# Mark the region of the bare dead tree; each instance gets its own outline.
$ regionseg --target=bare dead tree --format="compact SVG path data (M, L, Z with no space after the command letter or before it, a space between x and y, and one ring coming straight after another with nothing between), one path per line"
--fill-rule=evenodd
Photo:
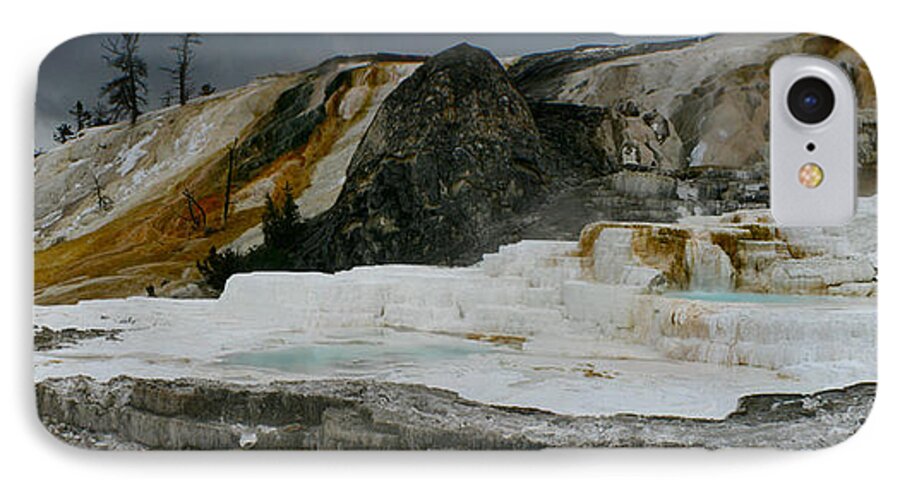
M195 229L201 229L205 230L207 227L207 219L206 212L193 196L189 190L185 189L181 193L185 197L188 209L189 215ZM194 208L198 209L199 216L194 212Z
M105 212L111 209L113 203L112 199L107 196L103 193L103 188L97 175L93 172L91 172L92 179L94 184L94 191L97 201L98 209Z
M224 197L223 220L223 228L227 227L227 222L230 204L230 198L232 182L233 169L237 144L237 138L235 138L229 147L228 152L228 164Z
M175 53L175 60L173 66L169 67L163 67L160 69L169 74L174 84L173 91L176 95L180 105L185 105L191 97L193 92L193 88L191 84L192 64L194 57L193 46L203 44L198 34L192 33L188 33L179 36L179 41L168 48Z

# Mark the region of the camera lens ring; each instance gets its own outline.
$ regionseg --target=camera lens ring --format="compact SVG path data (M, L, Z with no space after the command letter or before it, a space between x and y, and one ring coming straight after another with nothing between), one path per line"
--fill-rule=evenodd
M807 76L793 83L788 92L787 101L789 110L793 117L802 123L812 125L820 123L826 120L834 110L835 100L834 92L828 83L820 78L812 76Z

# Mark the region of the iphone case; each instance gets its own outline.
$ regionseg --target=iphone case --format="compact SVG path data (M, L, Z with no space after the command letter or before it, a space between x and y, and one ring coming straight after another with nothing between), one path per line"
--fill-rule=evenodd
M866 65L852 49L832 38L808 34L717 35L667 38L602 35L175 35L110 34L79 37L56 48L41 65L36 108L33 357L38 416L50 432L71 445L110 449L505 449L610 446L822 448L841 442L862 426L874 401L876 369L876 123L874 86ZM769 214L769 67L789 53L828 57L844 70L857 91L859 201L855 218L840 227L781 227Z

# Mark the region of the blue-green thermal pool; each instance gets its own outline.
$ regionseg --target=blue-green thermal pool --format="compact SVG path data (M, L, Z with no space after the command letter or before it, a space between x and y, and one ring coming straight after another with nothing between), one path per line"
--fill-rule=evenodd
M398 366L459 359L474 355L490 353L495 347L486 344L449 337L416 335L416 340L396 343L359 341L353 342L315 343L302 345L283 349L240 353L229 355L224 360L226 364L278 370L288 372L308 374L343 372L349 374L366 371L378 367Z

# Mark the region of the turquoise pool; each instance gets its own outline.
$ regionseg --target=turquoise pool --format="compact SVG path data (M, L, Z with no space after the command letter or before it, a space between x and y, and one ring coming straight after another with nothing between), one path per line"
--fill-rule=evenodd
M366 372L375 369L414 363L417 364L458 359L474 355L492 352L495 348L486 344L449 337L421 336L416 335L417 339L407 339L398 343L357 341L353 342L316 343L276 350L240 353L229 355L223 360L227 364L253 367L305 374Z

